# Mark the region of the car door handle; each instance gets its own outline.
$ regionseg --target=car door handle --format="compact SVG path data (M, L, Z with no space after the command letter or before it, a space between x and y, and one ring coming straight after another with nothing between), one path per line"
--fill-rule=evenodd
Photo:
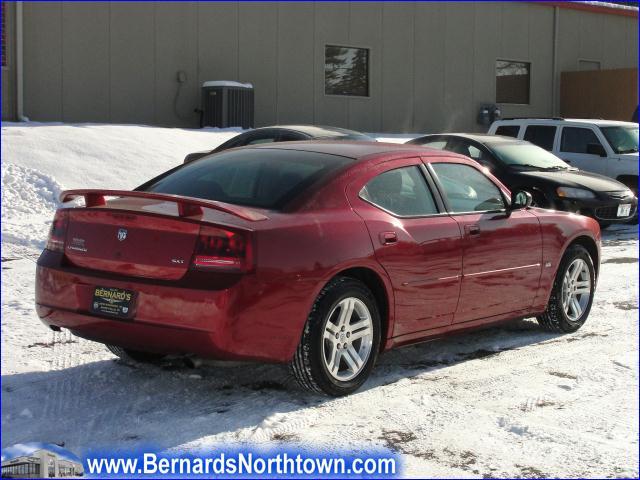
M397 243L398 240L397 233L392 231L390 232L384 232L380 233L379 238L382 245L387 245Z
M481 231L479 226L477 225L465 225L465 232L470 236L475 236L479 235Z

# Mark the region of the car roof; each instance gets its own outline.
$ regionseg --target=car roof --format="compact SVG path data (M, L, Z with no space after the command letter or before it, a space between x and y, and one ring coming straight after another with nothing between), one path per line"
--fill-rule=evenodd
M569 118L506 118L508 119L497 120L495 123L499 125L502 124L516 124L514 125L527 124L560 125L572 123L584 124L602 126L622 126L637 127L638 124L631 122L613 120L597 119Z
M476 133L445 133L443 134L435 134L416 138L418 139L423 138L452 137L463 138L486 145L509 144L528 144L529 142L506 136Z
M399 144L395 143L375 142L341 141L339 142L327 140L310 140L306 141L283 142L253 145L245 147L241 147L241 149L269 149L292 150L321 153L340 156L357 160L361 160L367 157L385 155L409 156L413 155L420 156L447 156L458 157L459 155L453 153L417 145Z
M337 127L318 125L306 125L303 124L299 125L277 125L257 128L257 129L251 131L257 131L271 129L281 129L297 131L301 132L315 138L329 137L333 137L337 134L350 135L362 135L367 136L364 133Z

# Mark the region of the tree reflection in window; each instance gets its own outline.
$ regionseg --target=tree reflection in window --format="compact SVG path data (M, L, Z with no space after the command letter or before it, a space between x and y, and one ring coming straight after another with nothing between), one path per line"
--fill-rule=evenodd
M496 63L496 103L530 104L530 63L524 62L498 60Z
M369 50L365 48L343 47L339 46L327 45L325 48L325 93L329 95L369 96Z

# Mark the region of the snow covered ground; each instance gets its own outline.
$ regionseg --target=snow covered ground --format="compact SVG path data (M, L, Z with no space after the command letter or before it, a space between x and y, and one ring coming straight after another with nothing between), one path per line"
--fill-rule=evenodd
M591 316L584 328L572 335L543 334L532 320L401 349L382 355L372 377L360 392L343 399L329 399L299 392L292 385L283 366L213 364L194 370L178 367L129 366L120 362L101 345L45 329L33 311L33 285L35 266L61 189L75 187L130 188L178 163L186 153L213 147L234 135L236 131L164 129L140 126L99 125L3 124L2 139L2 447L29 441L60 443L77 454L98 447L129 449L146 443L169 449L186 450L242 443L264 446L306 446L323 450L387 448L402 454L406 476L469 477L638 477L638 234L634 227L614 227L604 233L602 272Z

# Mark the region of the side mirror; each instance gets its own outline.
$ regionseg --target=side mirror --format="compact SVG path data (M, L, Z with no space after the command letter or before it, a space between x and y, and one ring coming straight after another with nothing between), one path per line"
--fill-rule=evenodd
M595 155L597 155L601 157L606 157L606 153L604 147L599 143L589 143L586 150L588 154Z
M527 191L523 190L517 190L512 192L511 203L511 210L517 210L529 208L532 204L533 200L532 194Z

